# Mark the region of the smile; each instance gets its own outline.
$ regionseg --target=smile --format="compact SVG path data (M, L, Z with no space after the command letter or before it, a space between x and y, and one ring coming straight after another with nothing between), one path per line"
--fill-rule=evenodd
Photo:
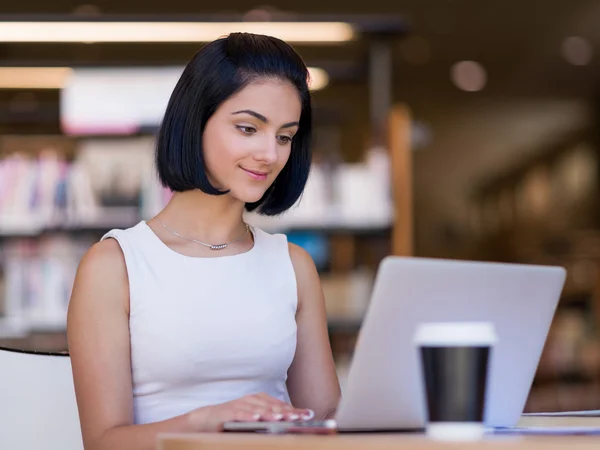
M254 171L249 170L242 167L242 170L248 174L248 175L254 179L259 180L266 180L268 173L264 172Z

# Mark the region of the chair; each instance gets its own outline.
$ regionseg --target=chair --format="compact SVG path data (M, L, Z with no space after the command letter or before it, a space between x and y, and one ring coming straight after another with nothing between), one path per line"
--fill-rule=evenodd
M33 352L9 349L0 347L0 449L23 450L82 450L83 446L69 355L65 353L53 353Z

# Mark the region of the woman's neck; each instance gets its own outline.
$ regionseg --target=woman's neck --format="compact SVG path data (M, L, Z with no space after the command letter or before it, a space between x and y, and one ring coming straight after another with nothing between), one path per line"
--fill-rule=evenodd
M245 232L245 225L243 221L244 203L237 200L226 194L219 196L206 194L199 190L193 190L174 194L169 204L156 216L171 229L186 237L214 243L229 242Z

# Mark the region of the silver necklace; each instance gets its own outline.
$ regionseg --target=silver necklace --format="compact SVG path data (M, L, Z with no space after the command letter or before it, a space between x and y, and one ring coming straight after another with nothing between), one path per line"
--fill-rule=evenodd
M185 237L168 227L160 218L156 217L157 220L161 223L163 227L176 236L189 241L202 245L211 249L212 250L220 250L224 249L229 245L236 242L241 240L248 234L250 229L248 223L245 224L246 230L242 235L231 241L226 243L220 244L210 244L202 242L201 241Z

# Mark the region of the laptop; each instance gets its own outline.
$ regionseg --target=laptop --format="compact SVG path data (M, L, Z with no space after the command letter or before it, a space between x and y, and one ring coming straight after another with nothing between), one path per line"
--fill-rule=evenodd
M486 427L512 427L516 425L523 411L566 277L566 271L561 267L397 257L386 257L378 268L370 303L359 333L346 384L334 420L318 423L227 423L225 431L299 432L420 430L426 426L426 403L417 350L412 342L417 325L426 322L441 322L488 321L494 324L498 340L491 357L488 388L486 396L485 423Z

